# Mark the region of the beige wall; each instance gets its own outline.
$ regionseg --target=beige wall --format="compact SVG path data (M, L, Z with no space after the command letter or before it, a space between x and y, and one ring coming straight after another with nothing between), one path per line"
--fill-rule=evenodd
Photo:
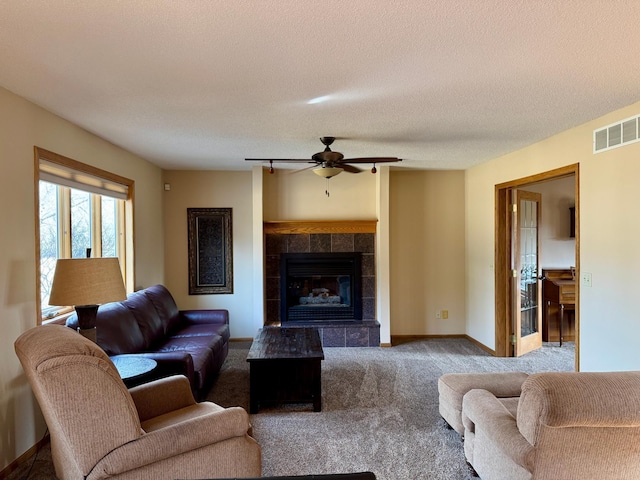
M263 323L263 294L259 295L263 281L262 264L262 220L295 220L376 219L376 176L364 173L356 175L344 173L329 181L330 197L325 196L326 181L308 171L296 173L278 170L272 176L258 167L251 172L204 171L165 171L163 182L170 184L170 190L164 192L165 255L166 285L173 294L180 308L224 308L230 311L231 334L233 338L252 338ZM212 295L188 295L188 266L187 207L232 208L233 226L234 294ZM262 198L255 199L256 178L262 188Z
M386 167L379 167L378 174L372 175L365 172L355 175L343 173L329 181L330 197L325 196L326 181L308 172L277 171L275 175L265 174L263 179L264 193L263 211L265 220L378 219L378 320L381 324L381 338L383 343L389 343L391 335L416 335L463 334L465 325L464 286L464 172L414 171L391 170ZM435 319L435 311L444 309L449 310L449 319Z
M161 170L157 167L98 138L60 118L5 90L0 87L0 166L4 186L0 191L0 223L2 227L0 238L0 379L0 471L37 442L45 432L41 415L13 349L13 342L23 332L37 324L35 297L35 272L34 145L38 146L134 180L136 191L136 283L144 286L164 281L162 222L160 203Z
M262 319L253 316L253 261L252 202L252 172L204 171L164 171L164 182L169 183L172 190L164 192L165 253L166 285L174 296L180 309L201 308L222 308L230 311L230 324L231 336L235 338L253 338L257 329L262 326ZM188 253L187 208L232 208L233 269L234 285L233 294L197 295L188 295Z
M256 303L261 299L255 266L262 263L260 225L264 220L341 219L382 219L380 247L389 250L389 273L380 277L378 288L391 294L390 308L383 304L383 343L390 334L428 334L465 333L493 349L494 345L494 185L573 163L580 163L581 270L593 274L593 287L581 287L581 365L583 370L640 369L638 351L640 332L635 305L635 272L640 271L640 258L636 245L640 230L634 214L640 174L640 142L594 156L591 149L592 129L640 113L639 103L506 156L462 172L407 172L379 168L381 175L343 173L329 182L331 197L324 196L326 181L308 172L271 176L255 168L253 172L163 172L154 166L90 134L0 88L0 162L4 183L0 196L3 206L0 217L3 227L0 244L0 326L3 332L0 353L0 470L33 445L45 431L42 419L12 348L14 339L35 324L35 256L33 188L33 146L36 145L136 180L136 275L138 288L164 282L175 295L180 308L229 308L232 312L232 335L249 338L262 323ZM187 207L233 207L234 267L234 295L188 296L186 212ZM448 308L450 319L436 321L434 312ZM409 294L396 291L396 282L409 286ZM257 182L264 191L260 199L254 197ZM419 264L410 260L410 250L419 255ZM171 183L171 192L162 191L162 182ZM411 220L415 216L422 217L422 227Z
M640 344L640 329L635 302L636 274L640 267L637 239L640 234L640 224L634 214L640 175L640 142L594 155L592 151L592 130L640 114L640 103L636 103L521 150L483 164L466 171L466 203L467 315L466 328L467 334L494 349L494 284L487 281L487 274L493 274L494 250L494 185L575 163L580 163L580 271L592 274L592 287L580 285L580 370L627 370L640 369L640 358L636 353Z
M376 176L366 171L356 174L352 174L344 172L328 181L314 174L309 170L293 173L295 170L283 170L277 169L274 174L265 173L263 177L264 193L264 202L263 209L265 221L284 220L345 220L376 219ZM325 191L328 185L330 196L326 196Z
M427 335L464 334L465 328L464 196L464 171L392 171L390 184L391 198L390 216L391 232L391 334L396 335ZM436 311L448 310L448 319L436 319Z

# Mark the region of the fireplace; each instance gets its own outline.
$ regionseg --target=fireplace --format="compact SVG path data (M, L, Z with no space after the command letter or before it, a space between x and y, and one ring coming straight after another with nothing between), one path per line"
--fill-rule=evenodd
M281 254L280 259L280 274L281 284L280 288L281 322L288 324L298 322L310 323L339 321L344 322L360 322L362 318L361 254L353 252L347 253L299 253Z
M285 325L289 328L312 326L318 328L324 347L361 347L380 345L380 324L376 319L376 281L375 222L357 221L295 222L265 222L265 325L274 326ZM352 295L348 302L344 301L346 287L344 277L351 274L351 270L327 271L333 262L315 262L326 269L318 274L322 277L332 274L335 286L315 285L316 278L307 278L309 293L313 294L313 288L320 289L314 294L325 298L339 296L341 303L352 304L348 307L338 307L333 304L316 306L313 320L292 319L283 314L283 304L290 301L289 294L285 303L281 290L287 290L287 282L283 280L281 256L293 258L300 254L309 255L330 254L334 255L351 254L360 265L360 270L356 267L348 289ZM299 284L292 283L292 288L304 293L304 277ZM336 309L329 312L333 317L321 319L321 312L327 308ZM339 294L340 282L342 282L343 295ZM336 318L338 308L343 319ZM298 306L300 295L295 296ZM354 302L358 297L359 305ZM332 302L338 301L333 297Z

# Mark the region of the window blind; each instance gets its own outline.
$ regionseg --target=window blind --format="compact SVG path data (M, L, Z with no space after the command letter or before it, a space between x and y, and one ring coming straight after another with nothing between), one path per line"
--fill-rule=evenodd
M84 172L67 167L40 158L39 163L39 178L44 181L96 194L107 196L118 199L126 200L128 196L128 186Z

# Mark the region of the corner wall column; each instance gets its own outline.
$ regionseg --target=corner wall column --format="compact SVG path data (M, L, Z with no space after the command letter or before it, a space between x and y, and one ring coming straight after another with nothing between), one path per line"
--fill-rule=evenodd
M252 169L252 207L253 265L252 279L253 287L253 314L252 323L256 331L264 326L265 312L265 283L264 271L265 267L264 248L263 221L263 170L262 166L254 166Z
M376 175L376 188L378 225L376 239L377 243L376 247L377 255L376 273L377 279L377 303L376 307L377 311L377 319L380 324L380 341L382 346L391 346L390 321L390 225L389 203L390 201L389 193L390 171L389 166L378 166L378 171Z

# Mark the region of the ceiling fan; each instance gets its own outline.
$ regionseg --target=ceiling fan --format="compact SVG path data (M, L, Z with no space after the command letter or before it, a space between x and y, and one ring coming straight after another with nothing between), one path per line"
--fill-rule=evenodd
M345 159L343 154L339 152L330 150L330 146L335 141L335 137L326 136L319 139L325 147L324 150L315 154L309 159L269 159L247 158L246 161L252 161L269 162L270 165L269 172L274 173L273 162L303 163L310 163L315 165L312 171L317 175L327 179L334 177L343 171L351 173L360 173L362 170L352 164L372 163L371 173L376 173L376 164L381 163L398 162L403 160L395 157L374 157L352 158Z

